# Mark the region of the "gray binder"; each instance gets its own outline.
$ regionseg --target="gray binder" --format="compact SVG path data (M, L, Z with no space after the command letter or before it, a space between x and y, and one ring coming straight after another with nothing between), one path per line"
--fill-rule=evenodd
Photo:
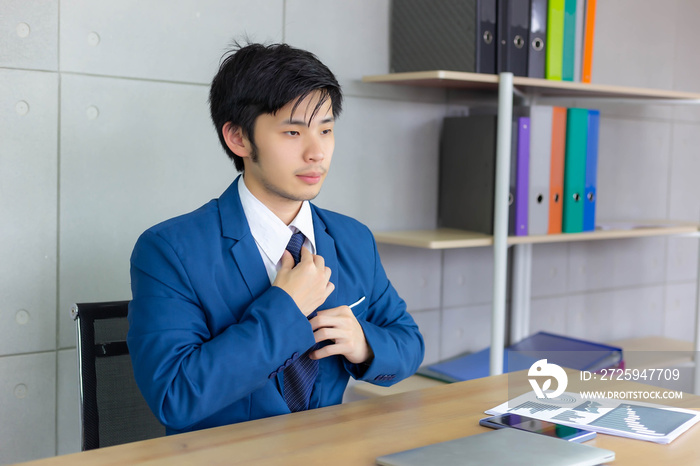
M497 49L497 72L511 72L516 76L527 76L528 70L528 40L530 28L530 2L526 0L498 0Z
M391 43L390 72L403 72L433 70L444 70L485 73L495 73L496 39L496 0L393 0L391 8L390 43Z
M528 59L528 77L545 79L546 48L546 35L547 13L548 4L547 0L531 0L530 9L530 22Z
M530 117L531 121L530 132L530 175L528 209L528 235L546 235L548 231L549 215L550 172L551 162L552 126L553 111L551 106L531 106L530 111Z

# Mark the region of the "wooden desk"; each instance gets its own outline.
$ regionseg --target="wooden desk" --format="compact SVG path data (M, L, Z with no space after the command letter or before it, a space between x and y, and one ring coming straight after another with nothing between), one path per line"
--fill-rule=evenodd
M139 464L162 465L239 464L330 464L372 465L378 456L487 431L477 424L484 411L518 395L508 388L510 374L434 387L304 412L123 445L31 462L26 465L110 465ZM683 465L700 463L700 427L696 425L668 446L600 434L587 444L616 451L615 465L672 464ZM667 403L679 407L700 409L700 397L684 393L684 399ZM610 390L659 389L634 383L610 384ZM527 380L523 375L520 394L528 391ZM576 381L570 380L570 391L577 391Z

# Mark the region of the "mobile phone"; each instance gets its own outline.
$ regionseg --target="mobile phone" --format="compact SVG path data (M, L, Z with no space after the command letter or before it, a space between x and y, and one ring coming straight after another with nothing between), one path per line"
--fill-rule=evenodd
M573 427L536 419L511 413L481 419L479 423L483 426L497 429L509 427L527 431L578 443L587 441L596 437L596 432L581 429Z

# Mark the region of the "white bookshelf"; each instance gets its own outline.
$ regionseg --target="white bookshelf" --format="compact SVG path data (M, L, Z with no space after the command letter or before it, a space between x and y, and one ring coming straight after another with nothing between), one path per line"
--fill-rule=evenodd
M532 244L646 237L653 236L698 235L699 224L686 222L652 221L615 222L627 226L617 228L613 222L608 228L583 233L529 236L507 236L511 130L510 123L512 115L514 94L532 98L553 97L623 100L627 102L656 103L700 103L700 93L559 81L513 76L511 72L496 75L436 70L364 76L362 82L466 90L490 93L497 97L499 120L497 131L497 152L493 235L449 229L373 232L378 243L430 249L447 249L492 246L494 250L494 283L492 309L491 362L491 375L500 374L503 355L505 327L506 276L508 261L507 248L512 246L514 250L511 339L517 341L528 334ZM696 335L694 347L696 352L700 351L700 299L696 305ZM695 371L695 391L700 390L700 371Z

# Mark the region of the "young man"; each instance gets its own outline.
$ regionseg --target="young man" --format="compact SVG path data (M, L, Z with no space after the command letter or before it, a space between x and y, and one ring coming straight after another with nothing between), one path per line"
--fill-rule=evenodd
M287 46L252 44L230 52L211 85L210 100L212 118L225 151L242 173L219 198L195 211L150 228L139 239L130 258L133 299L130 305L128 343L137 383L154 413L172 434L340 403L349 377L387 386L413 374L423 360L424 346L418 328L384 273L371 231L355 220L317 207L307 202L317 196L329 169L334 147L334 124L341 110L342 94L334 75L313 54Z

